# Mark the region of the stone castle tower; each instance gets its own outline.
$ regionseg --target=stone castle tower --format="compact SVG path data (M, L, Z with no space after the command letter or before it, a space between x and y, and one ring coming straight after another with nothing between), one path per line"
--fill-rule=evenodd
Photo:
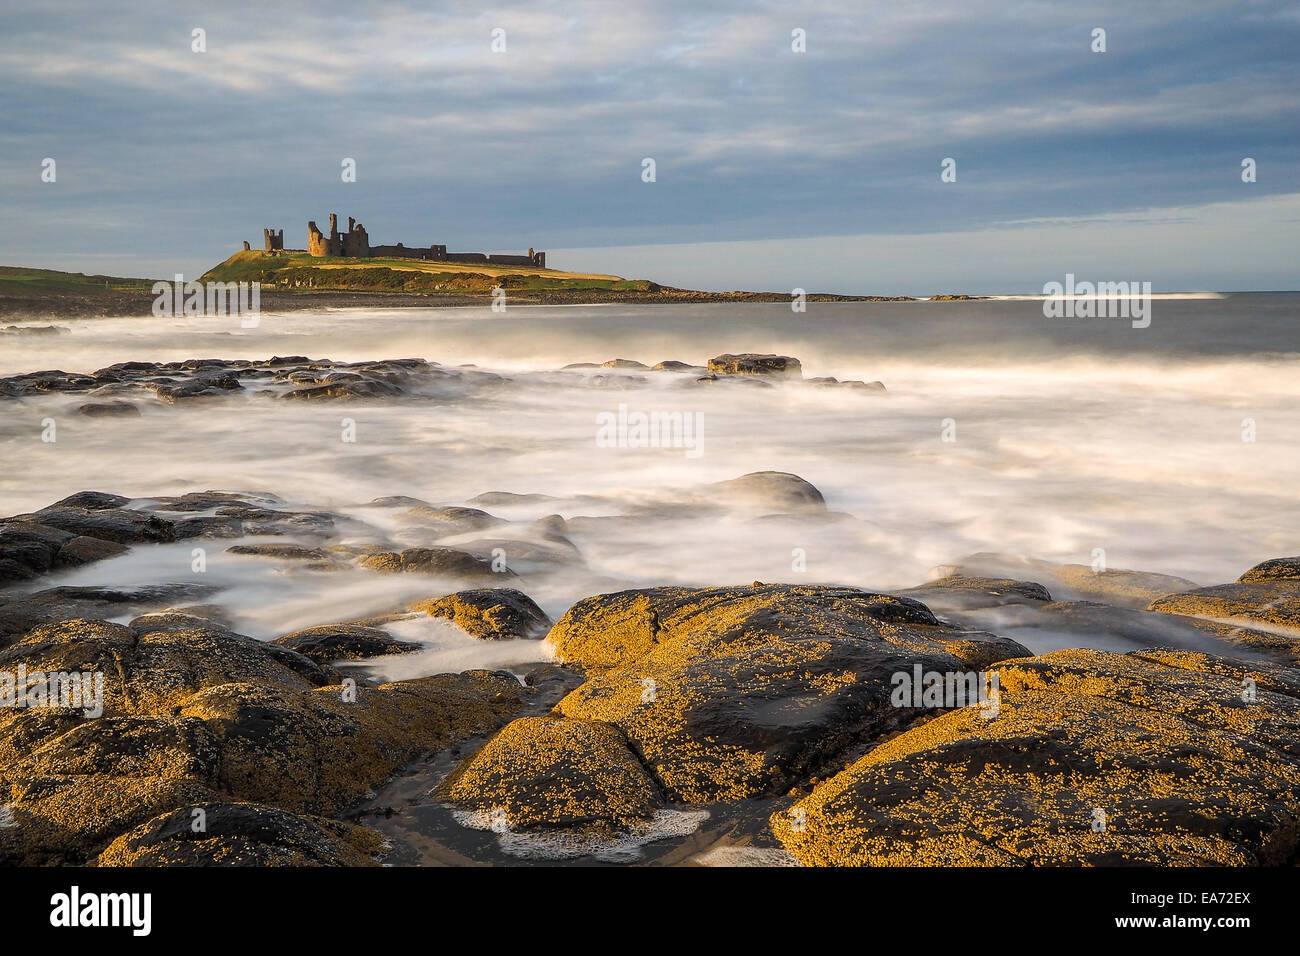
M307 252L313 257L386 258L399 258L499 265L516 265L546 268L546 253L529 247L527 255L448 252L446 244L434 244L427 247L406 247L402 244L372 246L364 226L349 216L346 231L339 231L337 214L330 213L328 235L322 232L315 221L307 222L308 238ZM264 229L264 247L267 254L284 250L283 230Z

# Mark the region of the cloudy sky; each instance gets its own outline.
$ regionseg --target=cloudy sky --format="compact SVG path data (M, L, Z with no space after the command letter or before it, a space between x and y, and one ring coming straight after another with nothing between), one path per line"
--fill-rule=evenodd
M1293 0L1065 2L729 2L501 2L474 12L457 3L87 1L0 9L0 262L117 274L194 276L270 226L283 227L288 247L305 247L307 219L356 216L377 242L498 251L548 249L552 267L605 271L696 287L895 293L1033 291L1070 270L1082 278L1151 280L1157 290L1300 289L1300 7ZM341 181L343 158L356 159L356 183ZM1243 158L1256 160L1257 182L1242 182ZM943 159L956 160L956 182L940 181ZM56 182L41 182L44 158L56 160ZM644 158L655 159L656 182L641 181ZM806 31L806 53L791 50L794 29ZM206 31L206 53L192 51L194 29ZM1105 29L1105 53L1093 52L1093 29ZM492 51L493 30L504 30L505 52Z

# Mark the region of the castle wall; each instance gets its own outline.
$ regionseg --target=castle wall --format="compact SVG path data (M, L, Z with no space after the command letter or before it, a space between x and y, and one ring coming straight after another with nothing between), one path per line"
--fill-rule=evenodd
M330 250L329 240L320 230L314 220L308 222L308 245L307 250L312 257L326 257L332 254Z
M347 232L339 232L337 214L330 213L330 235L323 234L314 221L308 223L308 253L314 257L389 258L402 258L475 264L513 265L545 268L545 253L530 249L526 255L473 253L448 253L446 245L434 244L428 247L406 247L402 244L371 246L366 231L362 225L349 216ZM273 248L283 248L282 231L278 246L274 246L274 233L265 229L268 252Z

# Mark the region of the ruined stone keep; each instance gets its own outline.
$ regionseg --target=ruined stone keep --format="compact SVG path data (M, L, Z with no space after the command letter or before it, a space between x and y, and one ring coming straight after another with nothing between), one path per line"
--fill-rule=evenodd
M384 258L404 258L425 260L498 265L515 265L545 268L545 253L530 248L526 255L492 254L473 252L448 252L446 245L434 244L427 247L407 247L402 244L373 246L363 225L349 216L347 231L339 231L337 215L331 212L328 235L322 232L314 221L308 221L308 253L315 257ZM264 233L267 252L283 249L283 230L276 231L265 228Z

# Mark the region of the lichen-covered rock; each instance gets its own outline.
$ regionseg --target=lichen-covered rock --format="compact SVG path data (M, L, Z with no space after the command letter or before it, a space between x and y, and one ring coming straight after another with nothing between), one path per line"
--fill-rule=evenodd
M1290 577L1287 562L1294 559L1275 559L1257 566L1244 574L1238 582L1202 588L1167 595L1150 604L1150 610L1215 619L1240 619L1249 623L1288 629L1300 628L1300 578Z
M380 552L363 556L359 561L362 566L381 573L415 573L456 577L472 580L487 580L499 575L492 568L491 562L477 557L465 551L451 548L436 547L432 548L414 548L399 552ZM500 572L508 576L510 572Z
M913 600L841 587L758 585L752 587L700 589L666 588L601 595L578 603L557 623L548 637L560 658L588 669L589 680L560 701L558 712L572 718L617 724L670 799L691 802L771 796L820 771L848 746L892 732L917 717L916 709L891 704L892 678L919 665L926 671L952 672L983 668L995 661L1030 653L1016 642L940 624L925 606Z
M790 808L772 814L771 827L792 855L810 865L1295 865L1300 850L1300 671L1272 663L1250 663L1185 652L1151 650L1120 655L1074 649L999 665L999 711L991 719L970 709L949 711L878 746Z
M276 644L290 649L320 663L326 664L341 660L361 660L390 654L420 651L420 645L397 640L379 628L353 624L336 624L310 627L282 636L276 640Z
M484 815L503 813L505 824L514 831L536 826L577 827L593 824L628 826L648 820L663 803L657 787L627 746L627 742L616 728L604 723L548 717L524 717L510 723L475 754L466 760L440 785L435 795L465 810Z
M335 679L314 662L290 650L265 643L215 627L148 630L138 633L127 626L101 621L74 620L39 626L0 651L0 670L14 670L21 664L31 671L99 672L104 674L104 716L167 714L201 689L241 681L254 681L306 690ZM7 714L0 711L0 726Z
M362 866L375 865L374 857L383 850L381 839L371 830L343 822L285 812L278 808L248 803L206 802L179 808L150 819L117 838L98 858L99 866Z
M1269 559L1253 567L1241 575L1237 580L1242 583L1248 583L1270 581L1300 581L1300 556Z
M411 606L411 611L421 611L432 617L449 619L464 631L482 640L498 640L541 637L553 623L531 598L514 588L491 588L462 591L436 599L417 603Z
M802 367L798 359L787 356L771 354L747 353L737 354L725 353L708 360L707 366L708 372L724 375L768 375L802 377Z
M355 689L354 699L340 687L323 687L307 692L261 684L229 684L208 689L190 697L179 710L180 715L201 717L220 742L221 756L218 787L236 798L268 803L298 812L332 813L344 808L417 756L443 749L454 742L493 731L519 712L523 690L509 674L469 671Z
M116 777L104 775L36 777L12 774L0 767L0 805L4 806L15 825L0 827L0 865L84 865L117 836L161 813L178 807L197 804L218 798L211 789L193 780L164 777Z
M0 804L17 825L0 827L0 862L30 864L83 864L104 849L115 837L157 815L196 803L227 799L258 801L296 812L336 813L388 778L413 758L498 729L519 712L525 691L511 675L478 671L372 686L340 683L337 673L288 648L256 641L193 615L170 613L140 616L129 626L103 621L70 620L38 626L0 649L0 672L89 672L102 678L102 716L95 716L91 707L0 707Z

